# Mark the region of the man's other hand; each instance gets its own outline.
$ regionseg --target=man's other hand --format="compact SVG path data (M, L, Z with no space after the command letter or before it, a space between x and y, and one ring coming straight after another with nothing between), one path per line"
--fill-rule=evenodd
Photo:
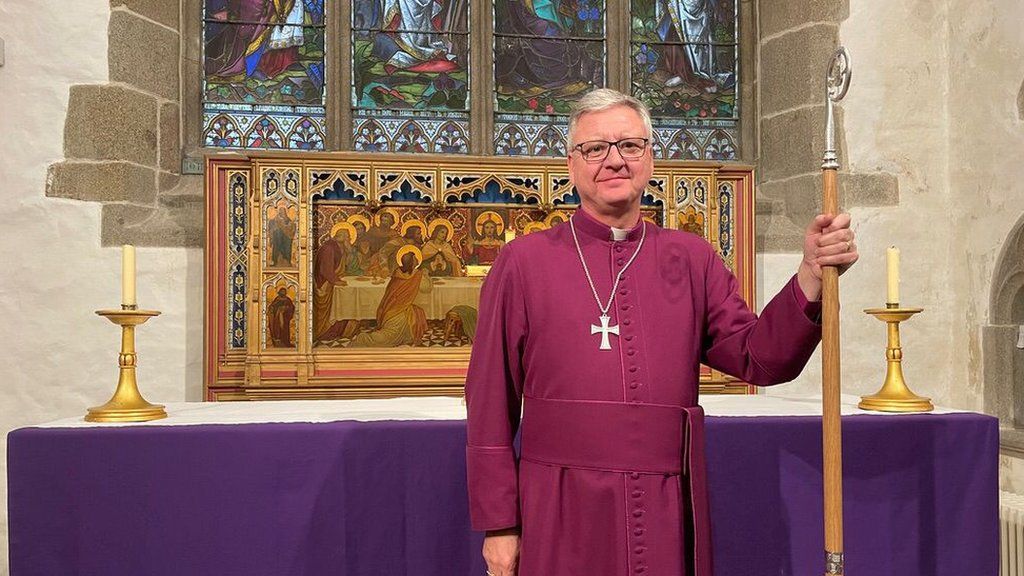
M494 576L515 576L517 572L517 567L520 545L520 535L518 527L504 530L488 531L485 537L483 547L483 556L487 565L488 572Z

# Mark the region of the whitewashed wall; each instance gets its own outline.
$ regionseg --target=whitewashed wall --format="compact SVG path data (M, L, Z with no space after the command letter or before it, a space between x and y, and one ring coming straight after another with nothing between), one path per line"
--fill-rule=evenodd
M100 207L96 204L43 197L47 166L63 157L63 129L69 85L107 81L107 24L110 13L108 0L6 0L0 4L0 36L5 42L6 62L0 69L0 193L3 199L4 224L0 246L0 317L4 318L2 340L4 359L0 367L0 433L35 423L84 413L86 407L107 401L117 379L118 329L93 311L119 305L120 249L100 247ZM173 401L201 398L202 313L202 251L178 249L139 249L139 305L164 311L138 331L139 377L146 395L152 400ZM0 574L7 574L6 444L0 445Z

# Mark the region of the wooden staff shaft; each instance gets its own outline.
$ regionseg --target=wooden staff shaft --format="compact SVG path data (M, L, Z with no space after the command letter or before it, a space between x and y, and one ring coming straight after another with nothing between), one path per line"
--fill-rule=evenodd
M830 556L843 554L842 458L840 408L841 381L840 376L840 332L838 267L825 265L822 270L822 308L823 428L824 499L825 550ZM836 168L824 168L823 173L823 202L824 212L834 216L839 214L836 174ZM843 574L842 564L840 560L839 571L827 567L826 575Z

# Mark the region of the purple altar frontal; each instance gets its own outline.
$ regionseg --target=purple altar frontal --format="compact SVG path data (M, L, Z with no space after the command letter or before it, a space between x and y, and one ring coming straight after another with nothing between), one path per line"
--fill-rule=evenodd
M12 576L214 576L457 576L484 575L480 535L469 529L465 465L465 422L461 420L384 420L315 422L18 429L8 436L10 567ZM998 426L996 418L969 413L898 416L856 415L843 417L846 569L849 575L998 576ZM801 576L824 573L820 417L811 416L713 416L707 418L707 455L716 575Z

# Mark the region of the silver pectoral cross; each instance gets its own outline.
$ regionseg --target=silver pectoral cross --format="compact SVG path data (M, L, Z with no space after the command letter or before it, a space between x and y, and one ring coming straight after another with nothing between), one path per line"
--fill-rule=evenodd
M610 318L607 314L600 316L601 326L591 325L591 335L601 332L602 336L601 343L599 347L600 350L611 350L609 334L619 335L619 325L609 326Z

